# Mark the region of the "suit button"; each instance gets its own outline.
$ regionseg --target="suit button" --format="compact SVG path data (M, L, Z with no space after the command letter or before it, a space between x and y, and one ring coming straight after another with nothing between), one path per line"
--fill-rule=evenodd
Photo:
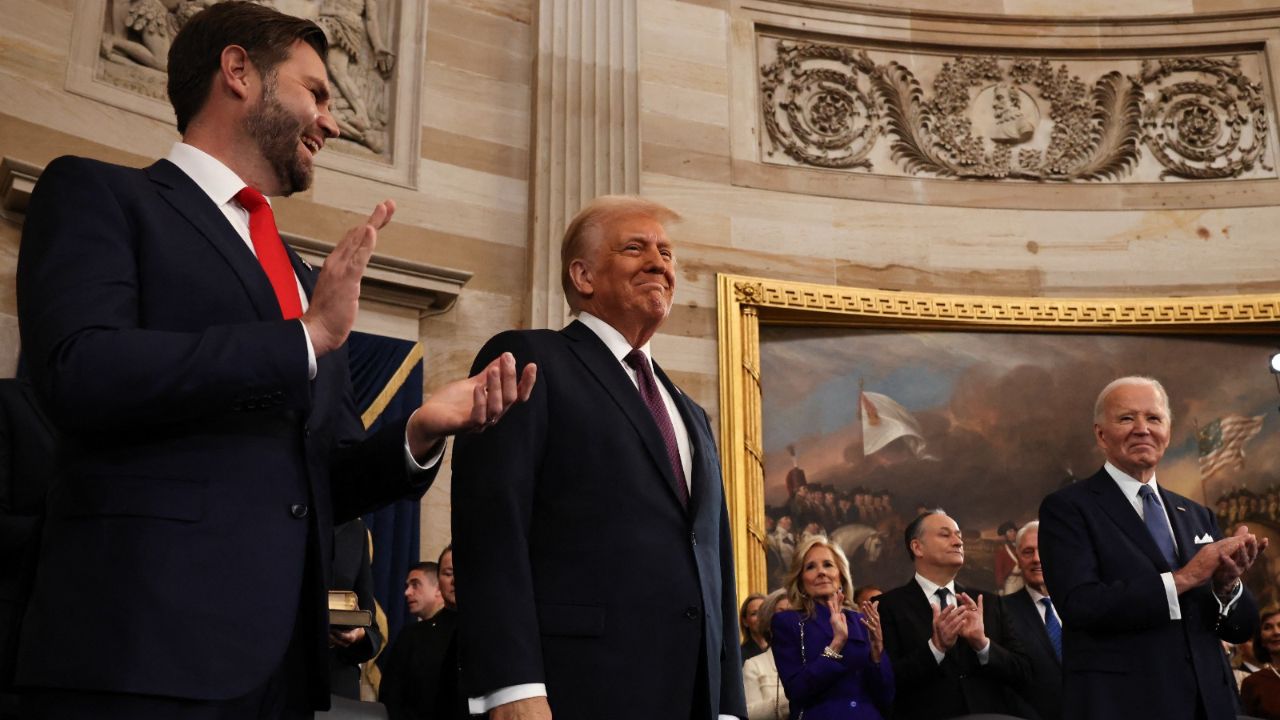
M691 606L685 609L685 615L687 619L693 620L699 618L699 610L696 606Z
M849 706L851 708L856 708L858 704L857 701L850 701Z
M304 518L308 515L309 509L306 504L298 503L290 506L290 514L295 518L300 519Z

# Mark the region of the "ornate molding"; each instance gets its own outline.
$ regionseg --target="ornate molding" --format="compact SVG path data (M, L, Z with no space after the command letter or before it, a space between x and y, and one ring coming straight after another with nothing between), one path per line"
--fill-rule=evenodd
M1269 99L1260 78L1266 61L1261 48L1228 56L1053 58L1043 55L960 52L950 56L758 35L759 57L759 99L765 132L759 135L763 162L893 176L996 181L1010 180L1109 183L1151 182L1172 178L1184 180L1276 178L1270 136Z
M420 141L419 101L425 22L425 3L390 0L256 0L276 9L315 21L324 30L330 46L325 61L332 87L331 108L343 135L316 159L323 166L380 181L415 187ZM80 0L75 15L66 89L113 106L169 122L175 121L166 92L168 48L182 25L203 8L224 0Z

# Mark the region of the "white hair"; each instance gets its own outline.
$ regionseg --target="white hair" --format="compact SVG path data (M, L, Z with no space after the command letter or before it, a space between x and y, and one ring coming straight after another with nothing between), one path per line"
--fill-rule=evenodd
M1171 423L1172 415L1167 392L1161 383L1153 377L1136 375L1132 375L1115 379L1104 387L1097 397L1094 408L1094 423L1099 423L1103 421L1103 414L1106 398L1119 387L1126 386L1145 386L1153 388L1156 392L1163 406L1166 417Z
M1040 524L1039 520L1034 520L1027 523L1018 530L1015 539L1015 547L1019 547L1025 535L1029 532L1037 532Z

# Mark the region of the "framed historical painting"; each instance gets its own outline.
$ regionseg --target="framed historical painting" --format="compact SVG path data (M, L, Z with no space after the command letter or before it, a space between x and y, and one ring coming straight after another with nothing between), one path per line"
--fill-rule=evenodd
M1042 497L1062 486L1093 475L1104 462L1092 430L1095 396L1111 379L1134 374L1155 377L1169 390L1173 419L1171 443L1156 473L1161 485L1213 508L1224 533L1243 521L1280 549L1280 377L1269 370L1280 330L1280 295L1167 298L1073 299L939 295L814 285L725 275L718 277L722 459L734 534L739 596L778 587L795 547L809 533L823 533L841 545L850 559L855 586L897 587L911 577L912 567L903 538L904 526L924 508L942 507L958 521L966 541L966 562L960 578L964 584L1000 592L1017 589L1007 554L1008 530L1036 518ZM1269 551L1245 580L1262 603L1280 599L1280 557Z

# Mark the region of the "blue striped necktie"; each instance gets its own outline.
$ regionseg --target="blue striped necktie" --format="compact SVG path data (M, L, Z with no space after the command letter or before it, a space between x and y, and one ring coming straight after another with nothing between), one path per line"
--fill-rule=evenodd
M1040 601L1045 610L1045 627L1052 646L1059 660L1061 660L1062 654L1062 627L1053 607L1052 600L1048 597L1044 597Z
M1149 484L1143 484L1138 492L1143 504L1143 519L1147 528L1168 564L1170 570L1176 570L1180 567L1178 563L1175 547L1168 520L1164 508Z

